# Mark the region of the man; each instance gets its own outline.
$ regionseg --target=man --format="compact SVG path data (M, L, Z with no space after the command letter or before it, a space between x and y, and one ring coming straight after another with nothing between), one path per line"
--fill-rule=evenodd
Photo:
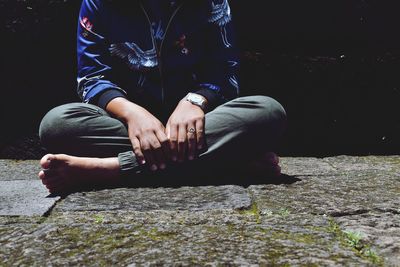
M161 173L172 167L178 170L194 161L198 169L234 169L231 167L260 167L276 174L280 171L276 155L268 152L272 150L285 126L285 110L276 100L265 96L255 96L239 97L238 71L239 60L233 32L232 15L228 0L165 1L147 0L128 1L120 0L82 0L77 33L78 79L78 93L83 103L71 103L54 108L46 114L41 123L39 133L42 143L52 154L45 155L40 162L42 169L38 175L51 193L67 192L83 185L111 185L123 179L141 179L146 172Z

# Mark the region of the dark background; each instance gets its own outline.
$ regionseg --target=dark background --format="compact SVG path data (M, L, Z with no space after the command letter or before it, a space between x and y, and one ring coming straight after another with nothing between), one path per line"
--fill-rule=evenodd
M326 156L342 154L356 155L381 154L400 154L400 148L400 14L400 1L390 0L245 0L230 0L242 55L241 89L243 94L264 94L274 97L285 107L288 115L288 128L279 146L279 154L283 156ZM75 92L76 80L75 33L80 0L0 0L0 41L1 109L0 158L38 158L45 152L37 139L37 130L41 118L52 107L71 101L79 101Z

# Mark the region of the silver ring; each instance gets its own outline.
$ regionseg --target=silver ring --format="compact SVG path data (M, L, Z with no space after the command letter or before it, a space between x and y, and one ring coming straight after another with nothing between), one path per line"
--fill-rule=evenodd
M188 133L195 133L195 129L193 128L189 128L188 131Z

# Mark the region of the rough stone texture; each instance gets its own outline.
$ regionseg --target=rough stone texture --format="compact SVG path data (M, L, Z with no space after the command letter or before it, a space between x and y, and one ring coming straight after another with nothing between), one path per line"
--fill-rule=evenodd
M336 173L337 171L332 165L318 158L309 157L303 158L305 157L287 157L280 159L280 164L282 169L285 170L285 174L293 176L306 176L327 175Z
M48 197L49 195L48 191L39 180L34 181L28 180L18 180L16 181L0 181L1 194L0 195L0 216L7 215L13 216L22 215L30 216L35 215L44 215L55 203L60 197Z
M17 265L28 265L33 262L39 265L88 265L125 266L130 264L161 265L181 265L186 266L199 265L203 266L208 264L214 266L226 265L239 266L254 264L299 265L308 265L313 264L321 266L368 265L368 261L357 256L355 252L342 245L335 235L329 232L329 224L326 218L306 215L267 218L260 223L230 211L202 212L133 212L128 214L98 213L75 214L76 222L64 221L60 218L42 224L29 234L24 233L17 227L6 234L11 235L18 231L21 239L13 242L14 251L8 259L10 263ZM105 219L90 223L95 216ZM68 218L74 215L68 214Z
M23 215L30 216L36 215L40 216L45 214L55 203L60 197L48 197L49 193L38 178L37 175L40 169L38 161L34 160L21 161L7 160L0 160L0 168L1 172L0 179L0 216L8 215L11 216Z
M238 185L181 187L173 188L120 188L74 193L56 202L54 207L45 213L28 215L22 213L18 216L0 216L0 263L5 266L102 266L170 265L179 266L250 266L400 266L400 226L399 221L400 156L379 157L375 156L363 157L340 156L325 158L281 158L283 173L298 180L292 183L253 185L246 188ZM34 180L18 180L20 176L14 175L15 180L3 177L0 181L6 183L16 183L37 182ZM31 161L17 162L21 166L14 171L33 168ZM37 194L40 203L47 199L39 197L44 188L31 187L32 194ZM2 186L0 190L1 198L11 190ZM16 162L2 161L0 166L14 166ZM19 201L27 197L20 195Z
M400 203L400 158L396 156L376 157L377 156L359 157L340 156L319 159L311 158L282 158L282 166L285 172L296 176L302 180L294 184L284 186L272 185L263 185L251 186L250 189L259 207L261 214L278 214L282 213L297 214L315 214L331 216L345 229L354 232L360 232L363 240L371 243L386 259L386 263L391 266L399 266L399 239L400 229L399 225Z
M380 255L386 256L386 264L392 266L399 266L400 262L400 211L384 212L376 212L372 211L364 214L355 215L336 218L336 220L344 231L350 231L354 233L359 233L360 237L367 243L371 244L380 251Z
M250 196L243 187L235 186L231 186L209 187L206 186L202 187L161 188L116 189L93 192L72 194L57 207L55 211L91 211L114 210L146 211L151 210L189 210L193 211L215 209L245 209L251 207L251 201Z
M398 156L391 156L379 157L375 156L357 157L339 156L337 157L325 158L324 161L329 163L335 168L339 171L344 172L355 172L364 173L368 170L378 172L387 172L391 173L397 177L397 180L400 176L400 170L399 172L400 164L400 160Z
M27 180L38 180L38 174L40 170L40 166L38 160L0 160L0 171L1 169L0 181L6 181Z

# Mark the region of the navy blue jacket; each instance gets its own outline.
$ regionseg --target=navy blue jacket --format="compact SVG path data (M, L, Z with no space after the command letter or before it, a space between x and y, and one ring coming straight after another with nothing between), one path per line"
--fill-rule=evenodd
M235 44L230 6L227 0L167 0L161 1L141 0L83 0L79 16L77 36L78 75L78 94L83 102L96 104L104 108L114 97L124 97L156 113L170 113L179 101L189 92L195 92L207 98L210 104L210 109L238 96L239 88L237 75L239 64L238 51ZM153 2L163 3L158 5Z

